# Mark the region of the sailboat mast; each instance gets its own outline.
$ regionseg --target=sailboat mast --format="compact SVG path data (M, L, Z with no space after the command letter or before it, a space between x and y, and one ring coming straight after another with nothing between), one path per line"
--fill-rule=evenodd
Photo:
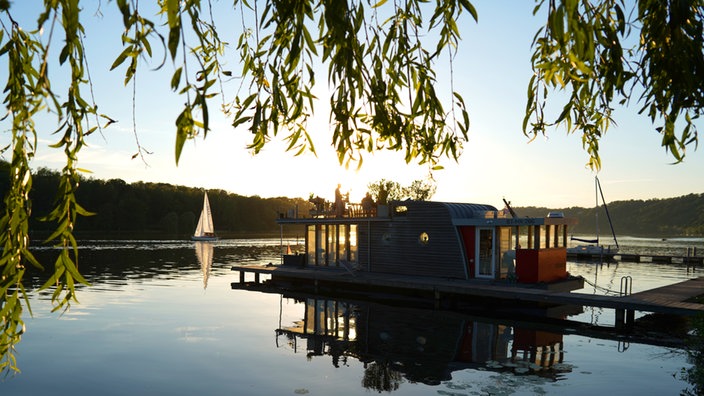
M604 206L607 217L612 234L616 247L617 248L619 248L615 233L611 219L608 209L608 207L605 201L602 189L601 188L598 179L596 179L597 181L598 191L601 196L601 199Z
M595 176L595 206L596 236L596 245L599 246L599 215L598 217L599 209L598 211L599 203L599 191L600 187L598 178L599 177Z

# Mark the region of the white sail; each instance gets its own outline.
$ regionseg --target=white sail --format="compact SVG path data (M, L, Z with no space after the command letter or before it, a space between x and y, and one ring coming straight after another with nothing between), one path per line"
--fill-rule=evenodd
M214 228L208 197L206 192L204 198L203 206L198 222L193 238L194 239L215 239Z

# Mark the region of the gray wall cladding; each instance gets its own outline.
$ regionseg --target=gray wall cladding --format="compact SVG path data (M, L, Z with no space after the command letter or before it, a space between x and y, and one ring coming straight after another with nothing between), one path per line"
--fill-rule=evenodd
M359 223L359 259L361 268L372 272L466 279L466 268L462 243L452 222L452 215L447 204L438 202L420 201L407 201L395 203L408 209L404 216L394 213L391 221L383 222ZM420 237L424 231L428 236L427 243L422 243Z

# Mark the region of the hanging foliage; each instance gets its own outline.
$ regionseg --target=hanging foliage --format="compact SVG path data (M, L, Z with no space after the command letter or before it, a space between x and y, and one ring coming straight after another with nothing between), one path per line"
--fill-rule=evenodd
M138 90L136 78L144 61L163 53L155 72L164 72L168 63L173 67L169 87L185 101L175 121L175 160L177 164L187 141L209 133L211 108L216 98L236 129L250 133L249 148L256 154L273 138L284 140L293 154L316 151L307 125L320 99L315 96L316 70L327 69L331 131L330 141L342 165L363 164L363 154L380 150L403 151L406 162L417 162L439 170L441 158L458 159L469 134L469 117L462 95L454 90L453 60L459 48L461 23L466 17L478 22L477 12L468 0L428 2L424 0L268 0L264 1L234 0L226 13L214 12L214 0L180 0L84 2L77 0L45 0L37 10L36 26L22 26L12 17L16 7L28 7L26 2L0 0L0 62L6 70L3 102L7 113L0 119L6 138L0 146L0 154L10 157L10 188L4 194L4 211L0 215L0 270L0 313L3 331L0 335L0 369L17 369L11 352L23 331L23 276L26 265L40 266L30 252L28 219L33 216L29 193L32 187L31 161L37 153L36 117L40 111L56 117L52 148L63 153L65 160L53 207L43 219L55 225L55 230L45 242L58 247L53 276L42 288L53 288L54 309L67 309L76 298L76 283L87 283L79 273L76 239L72 236L77 216L91 215L75 200L80 174L79 155L89 135L116 121L108 115L98 113L83 38L87 35L120 36L123 47L110 67L133 89L133 113ZM535 36L532 62L534 74L529 83L523 132L532 138L554 126L564 126L570 132L580 132L593 169L600 168L599 141L613 122L613 107L634 101L662 135L662 144L677 162L684 160L686 149L698 143L696 121L701 113L704 79L702 0L681 1L639 0L629 11L622 0L539 0L534 11L546 15L546 24ZM115 5L123 22L120 31L86 32L81 21ZM546 113L548 96L557 91L568 93L557 117ZM241 20L241 30L234 46L219 37L224 23L229 28ZM140 145L135 121L136 157L149 152ZM227 71L222 60L234 56L237 69ZM223 81L239 81L234 92L225 90ZM449 86L438 85L438 73L448 74ZM62 92L54 92L51 82L63 81Z

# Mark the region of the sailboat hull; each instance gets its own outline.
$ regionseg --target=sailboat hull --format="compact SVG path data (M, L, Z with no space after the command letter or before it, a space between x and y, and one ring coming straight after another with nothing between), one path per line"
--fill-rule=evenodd
M219 238L216 236L197 236L195 235L190 238L194 241L217 241Z

